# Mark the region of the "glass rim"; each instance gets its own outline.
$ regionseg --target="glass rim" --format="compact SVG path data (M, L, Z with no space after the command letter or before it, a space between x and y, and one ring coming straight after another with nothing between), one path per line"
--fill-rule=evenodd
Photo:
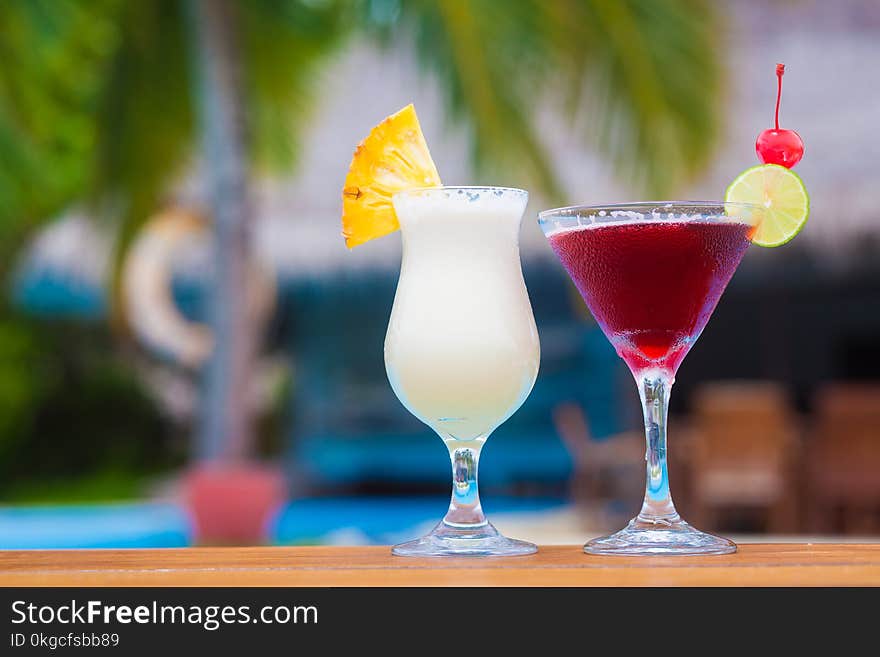
M565 206L545 210L538 213L539 223L554 218L576 217L592 213L622 211L647 211L646 213L667 208L679 209L696 208L717 208L721 210L728 207L752 211L762 211L763 209L760 205L740 202L712 200L688 200L672 201L667 200L663 201L645 201L604 204L584 204Z
M398 191L392 194L392 199L401 196L413 195L422 193L437 192L471 191L472 192L502 192L506 194L518 195L528 197L530 193L525 189L513 187L485 185L441 185L437 186L416 187Z

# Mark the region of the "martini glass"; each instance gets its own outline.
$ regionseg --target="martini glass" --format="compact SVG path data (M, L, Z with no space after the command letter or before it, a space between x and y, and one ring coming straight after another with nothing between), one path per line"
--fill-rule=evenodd
M689 554L722 554L736 551L734 542L690 527L677 513L670 494L667 467L666 425L669 394L678 367L702 331L745 252L761 210L758 206L710 201L632 203L607 206L576 206L540 212L539 225L608 339L636 379L643 407L647 447L647 475L645 496L641 511L625 528L613 534L590 541L584 549L587 553L604 555Z
M518 244L520 225L529 195L524 190L493 187L444 187L404 191L392 197L402 232L403 254L400 276L385 340L385 360L388 379L395 393L407 409L437 433L448 450L452 465L453 485L449 508L444 518L427 536L393 547L393 554L403 556L509 556L535 553L534 544L505 537L491 525L484 514L478 492L477 473L480 452L490 434L522 405L536 380L540 357L538 336L521 269Z

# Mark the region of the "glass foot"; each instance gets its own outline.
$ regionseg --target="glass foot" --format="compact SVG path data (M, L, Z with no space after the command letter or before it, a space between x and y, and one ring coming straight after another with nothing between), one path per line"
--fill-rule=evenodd
M493 557L516 556L534 554L537 550L537 546L531 543L506 537L501 534L489 523L476 527L456 527L441 521L432 532L421 538L393 546L392 554L399 556L432 557L455 556L484 556Z
M679 518L671 522L654 522L636 517L623 529L613 534L590 541L584 546L584 552L595 555L716 555L736 552L736 545L728 539L697 530Z

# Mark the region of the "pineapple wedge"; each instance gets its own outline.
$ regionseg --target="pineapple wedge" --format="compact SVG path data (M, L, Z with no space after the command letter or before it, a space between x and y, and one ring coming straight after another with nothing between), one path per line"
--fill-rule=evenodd
M408 189L441 186L441 181L435 165L432 160L413 105L410 104L376 125L356 149L345 180L343 191L342 234L349 249L373 239L386 235L400 228L391 200L395 193Z

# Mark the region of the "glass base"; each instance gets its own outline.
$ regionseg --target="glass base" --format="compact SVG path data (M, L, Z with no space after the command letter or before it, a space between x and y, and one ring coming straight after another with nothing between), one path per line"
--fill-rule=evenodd
M627 556L650 555L716 555L734 553L737 548L733 541L698 530L679 518L661 523L636 517L623 529L613 534L590 541L584 546L584 553L596 555L622 555Z
M428 557L461 556L467 557L474 556L494 557L517 556L533 554L537 551L537 546L531 543L506 537L501 534L488 522L477 527L457 527L442 521L432 532L421 538L393 546L392 554L399 556Z

